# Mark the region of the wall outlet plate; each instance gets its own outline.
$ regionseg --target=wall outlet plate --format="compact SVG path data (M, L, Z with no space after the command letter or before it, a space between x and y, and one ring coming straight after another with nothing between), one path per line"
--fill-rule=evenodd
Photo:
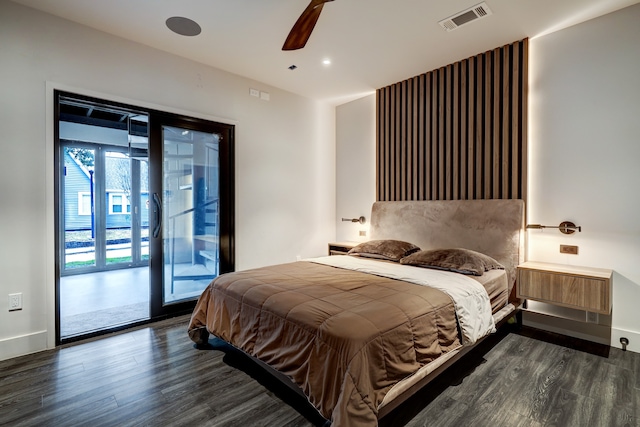
M578 253L578 246L566 245L560 245L560 253L565 254L570 254L577 255Z
M22 309L22 293L16 293L12 294L9 294L9 311L23 310Z

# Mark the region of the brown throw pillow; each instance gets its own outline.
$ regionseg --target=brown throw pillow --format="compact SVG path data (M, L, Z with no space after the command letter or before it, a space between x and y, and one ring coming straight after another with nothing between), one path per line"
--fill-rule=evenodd
M460 248L454 249L421 250L399 260L401 264L451 271L469 275L481 276L486 271L497 269L504 269L504 267L492 258L486 255L472 250Z
M351 249L348 253L350 255L395 261L397 262L404 257L418 251L421 249L412 243L396 240L372 240L358 245Z

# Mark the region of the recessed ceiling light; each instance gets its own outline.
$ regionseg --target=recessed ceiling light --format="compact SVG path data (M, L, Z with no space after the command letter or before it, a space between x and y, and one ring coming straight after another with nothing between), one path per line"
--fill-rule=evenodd
M195 36L201 34L201 28L199 24L192 20L184 17L175 16L167 19L166 22L166 26L172 31L177 34L185 36Z
M325 59L321 62L325 65L329 65L331 64L331 60L327 58L328 59Z

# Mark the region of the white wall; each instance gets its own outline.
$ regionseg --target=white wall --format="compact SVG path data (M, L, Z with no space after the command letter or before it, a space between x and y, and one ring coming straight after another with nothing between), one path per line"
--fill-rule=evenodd
M556 225L565 220L570 220L583 227L583 232L568 237L554 230L528 231L528 259L535 260L614 269L613 288L612 345L620 347L619 336L630 338L630 349L640 353L640 317L637 305L640 300L640 197L637 186L640 181L640 4L530 41L529 201L528 206L528 222ZM579 245L579 255L560 255L559 244Z
M53 143L50 131L52 120L52 87L76 89L82 93L209 118L219 117L236 124L236 269L296 260L296 256L315 256L325 254L327 242L335 239L335 119L333 107L97 31L5 1L0 0L0 160L0 326L0 359L54 346ZM24 310L9 313L7 293L23 292ZM249 96L249 87L270 92L272 99L268 102Z
M336 107L336 217L337 224L336 241L363 241L368 240L370 214L372 205L376 198L376 132L375 119L376 97L375 93ZM341 218L356 218L360 216L365 216L367 222L363 225L358 223L342 222ZM366 232L366 236L360 236L360 231Z
M567 219L583 227L583 232L568 237L555 230L528 231L528 260L531 260L614 269L613 307L611 344L620 348L619 337L624 336L630 339L629 349L640 353L640 249L640 197L637 187L640 182L640 16L640 5L636 5L588 22L530 41L529 196L527 210L528 222L555 225ZM368 202L372 181L354 182L349 179L359 173L375 173L373 169L360 171L360 159L375 159L375 136L368 136L375 123L374 101L366 99L337 108L337 215L358 215ZM561 255L558 248L560 244L579 245L579 255ZM346 240L354 240L352 231L338 224L338 238ZM352 148L349 140L356 129L361 129L363 139L355 137Z

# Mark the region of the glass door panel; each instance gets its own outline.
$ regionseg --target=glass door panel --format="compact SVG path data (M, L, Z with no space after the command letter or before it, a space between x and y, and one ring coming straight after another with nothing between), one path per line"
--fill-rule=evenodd
M62 185L63 201L64 246L61 254L63 258L63 270L73 270L96 266L96 253L95 249L96 235L94 210L95 204L95 190L94 171L95 153L94 149L75 146L65 146L62 151L63 157Z
M170 304L198 297L211 280L219 274L220 231L219 202L219 135L171 126L162 126L163 152L163 182L162 221L164 273L163 304Z
M132 172L131 161L127 153L116 151L106 151L105 156L105 207L106 229L106 265L125 263L130 264L132 260L132 193L133 189L132 182Z
M70 341L148 320L151 314L149 252L149 205L148 115L122 106L117 106L95 99L80 98L56 92L56 249L57 263L60 267L56 277L56 343Z

